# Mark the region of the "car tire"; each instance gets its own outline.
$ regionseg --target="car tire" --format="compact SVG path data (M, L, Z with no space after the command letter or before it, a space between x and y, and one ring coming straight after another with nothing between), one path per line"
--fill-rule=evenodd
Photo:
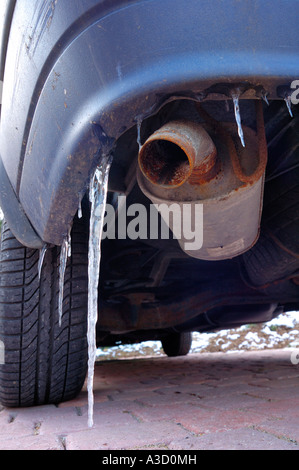
M192 333L188 332L182 333L176 333L170 334L161 340L163 350L165 354L169 357L183 356L188 354L190 350L192 342Z
M299 224L298 196L299 194L299 168L294 168L294 171L288 171L267 183L265 189L263 215L263 229L260 238L254 247L243 255L242 260L242 265L245 269L246 277L249 281L250 286L257 288L263 288L264 285L269 285L273 291L277 291L277 286L280 280L289 279L298 275L299 263L299 240L298 236ZM289 163L290 166L298 164L299 152L294 153L287 152L288 148L287 146L285 152L291 154L292 158Z
M65 273L63 307L63 313L60 327L58 315L60 248L55 246L46 251L41 271L40 280L38 273L39 251L25 247L18 242L5 222L2 227L0 260L0 340L4 346L4 364L0 364L0 404L9 407L21 407L48 404L55 404L72 399L80 392L85 379L87 367L87 314L88 280L88 221L84 216L81 220L75 217L71 236L71 255L68 259Z

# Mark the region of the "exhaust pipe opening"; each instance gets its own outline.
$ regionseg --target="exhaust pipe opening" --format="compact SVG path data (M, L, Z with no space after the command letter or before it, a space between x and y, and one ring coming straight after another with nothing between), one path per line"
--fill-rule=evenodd
M141 148L138 157L139 168L143 174L152 184L169 189L179 187L189 180L190 184L198 184L203 177L211 176L211 171L215 166L217 153L213 142L210 137L201 125L193 122L181 121L172 121L155 132L150 136Z
M154 184L166 187L176 187L181 185L188 179L192 172L192 163L183 149L179 147L176 143L166 140L159 139L148 142L143 151L140 153L139 162L141 170L146 177Z

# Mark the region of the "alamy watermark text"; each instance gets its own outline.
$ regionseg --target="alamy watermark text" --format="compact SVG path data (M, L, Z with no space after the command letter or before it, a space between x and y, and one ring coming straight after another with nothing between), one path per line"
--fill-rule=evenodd
M106 211L104 221L103 239L118 239L145 240L147 239L156 240L160 238L166 240L172 238L184 241L184 250L199 250L203 244L203 205L198 203L192 205L187 203L185 204L171 203L151 204L148 206L138 203L132 204L127 207L126 202L126 196L118 196L117 209L111 204L106 204Z

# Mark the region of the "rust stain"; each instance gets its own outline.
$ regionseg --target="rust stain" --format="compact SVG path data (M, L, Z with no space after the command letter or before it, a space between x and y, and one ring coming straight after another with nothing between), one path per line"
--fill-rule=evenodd
M30 145L28 151L26 155L27 157L31 155L35 139L37 134L37 129L34 134Z
M201 165L194 168L188 180L191 185L205 184L205 183L209 182L217 176L221 168L221 162L217 158L217 150L215 149L212 153L205 158Z

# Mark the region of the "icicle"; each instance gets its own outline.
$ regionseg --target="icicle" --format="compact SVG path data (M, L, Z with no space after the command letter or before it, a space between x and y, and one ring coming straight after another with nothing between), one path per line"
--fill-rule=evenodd
M234 105L234 109L236 122L238 127L238 134L239 136L243 147L245 147L244 137L241 123L241 119L239 105L239 94L235 93L232 93L232 97Z
M139 147L139 151L140 150L142 146L141 141L141 131L142 119L141 117L137 117L137 142Z
M41 272L45 256L46 252L48 248L48 245L46 244L45 243L43 247L40 251L38 266L38 274L39 280L41 277Z
M88 375L87 379L88 401L88 426L93 427L93 407L94 403L93 390L94 370L96 355L96 325L98 317L98 289L100 268L101 250L101 243L108 188L108 179L112 158L108 155L104 155L100 163L95 172L90 184L90 200L91 204L90 227L89 243L88 270L88 330L87 334L88 344Z
M285 102L288 110L291 117L293 118L293 115L291 107L291 99L290 95L286 95L284 99Z
M81 193L79 193L78 198L78 218L81 219L82 217L82 205L81 203L82 197Z
M68 257L71 257L71 231L72 227L70 227L68 234Z
M269 102L267 96L267 94L264 90L261 95L262 98L269 107Z
M59 321L59 325L60 327L62 322L63 306L64 284L64 280L66 267L67 263L67 258L71 256L71 234L70 236L71 229L70 229L68 234L63 241L61 248L60 255L59 278L59 298L58 303Z

